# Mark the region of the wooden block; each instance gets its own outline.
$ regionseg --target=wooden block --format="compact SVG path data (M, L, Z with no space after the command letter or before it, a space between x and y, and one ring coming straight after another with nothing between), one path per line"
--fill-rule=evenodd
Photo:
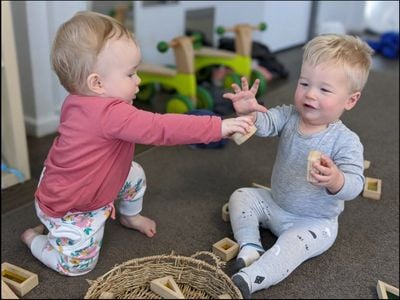
M248 133L244 135L240 133L235 133L232 135L232 139L234 140L237 145L240 145L250 138L257 130L257 128L253 125Z
M253 188L254 187L262 188L263 189L270 190L272 189L266 186L261 185L256 183L252 183Z
M14 293L20 297L22 297L29 292L33 288L38 285L38 275L16 266L6 262L1 264L2 280L14 291Z
M370 166L370 161L366 160L364 160L364 170L368 169Z
M232 299L230 295L226 293L224 294L220 295L219 294L218 299Z
M1 283L1 299L19 299L6 283L2 280Z
M168 276L156 279L155 279L150 282L150 287L153 292L166 299L185 299L183 294L176 283L172 276Z
M229 261L230 260L236 256L239 250L239 245L234 241L226 237L226 238L223 239L213 244L213 253L220 257L225 261Z
M316 182L316 180L312 177L310 173L312 169L312 164L315 162L320 162L321 155L322 153L318 151L313 150L309 152L307 164L307 181L312 182Z
M113 293L105 291L104 293L103 291L99 297L99 299L114 299L116 298Z
M367 177L365 177L365 181L363 193L363 197L372 199L377 200L379 200L381 196L382 181L379 179Z
M399 298L399 289L386 283L379 280L378 279L377 288L378 298L381 299L392 299Z
M225 222L229 222L230 221L229 210L229 202L228 202L224 204L222 208L222 218Z

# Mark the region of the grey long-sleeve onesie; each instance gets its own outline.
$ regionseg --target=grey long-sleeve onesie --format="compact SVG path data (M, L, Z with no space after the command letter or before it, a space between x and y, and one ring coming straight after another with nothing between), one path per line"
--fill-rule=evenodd
M244 274L250 284L251 292L268 287L279 282L285 278L298 266L304 261L329 249L336 239L338 227L337 221L339 214L344 210L344 201L356 198L363 188L363 147L358 136L350 130L339 120L331 124L324 131L310 135L303 135L298 131L300 116L293 105L285 105L270 109L265 113L257 113L256 127L258 136L279 136L280 140L276 160L273 168L271 182L271 191L253 188L240 188L232 194L229 205L231 223L235 238L241 246L249 243L261 246L259 226L270 229L278 238L274 246L263 254L258 260L248 267L242 269L240 273ZM329 193L326 188L313 185L306 180L307 174L307 159L310 150L317 150L329 156L344 175L345 179L344 185L338 193L334 194Z

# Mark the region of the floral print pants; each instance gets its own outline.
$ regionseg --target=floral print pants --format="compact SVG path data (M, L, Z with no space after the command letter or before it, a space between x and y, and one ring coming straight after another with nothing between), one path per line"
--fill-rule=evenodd
M83 275L93 270L97 263L103 238L105 222L111 214L114 208L112 202L109 204L94 211L86 212L70 212L61 218L54 218L46 215L35 202L36 212L39 218L49 231L47 235L40 235L34 238L31 245L31 251L34 256L50 268L64 275L71 276L76 276ZM119 212L124 215L137 215L142 209L143 196L146 189L146 181L144 172L141 166L135 162L133 162L126 181L117 198L119 200Z

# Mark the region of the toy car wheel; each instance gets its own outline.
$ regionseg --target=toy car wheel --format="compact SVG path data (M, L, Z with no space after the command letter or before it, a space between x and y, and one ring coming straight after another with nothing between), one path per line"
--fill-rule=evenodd
M263 96L266 92L267 82L263 74L260 72L256 70L252 70L251 75L250 86L253 84L256 79L259 79L260 81L259 87L256 96L258 97Z
M230 73L224 77L223 84L224 89L229 89L233 88L230 86L234 83L238 84L240 87L241 83L241 80L239 75L235 73Z
M197 101L197 108L200 109L206 109L212 111L214 106L214 102L212 97L208 90L204 88L199 86L196 91Z
M150 83L148 84L142 85L141 84L139 93L136 95L136 99L140 101L146 102L148 101L155 95L156 91L156 84L154 83Z
M194 106L192 101L189 97L181 95L177 94L179 95L175 95L168 100L166 107L166 112L169 113L185 113L194 109Z

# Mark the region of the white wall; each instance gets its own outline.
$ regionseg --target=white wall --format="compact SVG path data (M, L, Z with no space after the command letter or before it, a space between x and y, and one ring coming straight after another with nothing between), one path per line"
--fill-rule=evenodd
M365 15L366 1L318 1L317 8L316 22L315 23L316 28L315 32L316 34L329 33L340 33L338 34L353 32L360 32L366 28Z
M40 137L56 131L59 121L59 112L60 106L66 95L65 91L58 81L58 79L51 68L50 61L50 54L52 42L59 26L78 11L87 9L87 1L73 1L69 2L57 1L26 1L24 2L12 2L13 8L14 22L17 34L21 33L21 37L25 39L17 38L17 52L19 61L25 62L19 64L19 70L21 81L24 112L24 117L27 133Z
M215 11L215 18L214 22L215 26L220 26L230 27L240 23L245 23L257 25L261 22L265 22L269 25L265 32L254 32L253 40L259 41L268 45L271 51L275 51L301 44L307 40L309 22L311 11L311 1L235 1L231 2L225 1L181 1L177 3L155 6L143 7L141 1L136 1L134 4L134 23L135 33L142 49L144 60L156 64L173 64L174 60L172 52L161 54L157 51L156 46L159 41L164 40L168 41L177 36L185 34L185 16L186 10L214 7ZM213 42L216 46L219 36L215 33Z

